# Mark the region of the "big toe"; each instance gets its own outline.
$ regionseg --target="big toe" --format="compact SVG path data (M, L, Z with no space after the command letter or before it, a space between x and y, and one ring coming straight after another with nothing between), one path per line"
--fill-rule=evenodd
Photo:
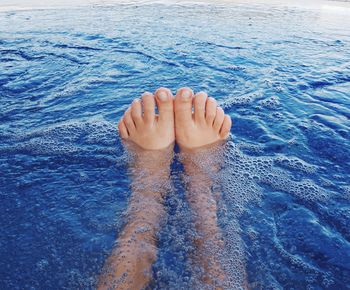
M173 100L173 96L170 90L166 88L160 87L162 88L157 89L155 93L156 100L159 114L159 118L161 121L165 121L172 120L174 117Z
M193 92L191 89L187 88L182 88L177 91L177 93L175 99L175 118L176 122L185 123L192 121L192 108Z

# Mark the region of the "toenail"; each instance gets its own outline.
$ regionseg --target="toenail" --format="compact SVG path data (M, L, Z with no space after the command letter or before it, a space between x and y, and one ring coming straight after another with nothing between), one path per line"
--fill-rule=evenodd
M191 96L191 92L188 90L183 90L181 94L182 98L187 99L189 99Z
M160 91L158 94L158 98L162 101L167 101L168 99L168 94L165 92L164 91Z

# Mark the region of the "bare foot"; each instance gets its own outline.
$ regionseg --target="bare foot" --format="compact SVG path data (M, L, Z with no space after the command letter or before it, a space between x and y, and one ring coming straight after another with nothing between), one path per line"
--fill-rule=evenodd
M136 144L140 147L147 150L157 150L167 148L175 141L174 122L173 97L169 89L164 88L160 88L155 92L155 96L148 92L143 94L141 100L135 99L128 110L124 114L118 125L120 134L123 139L134 142ZM159 115L155 114L155 105L157 104Z
M194 96L193 91L188 88L182 88L177 91L174 104L175 108L175 124L176 140L182 149L183 148L192 149L215 143L221 140L225 140L228 136L232 123L229 115L225 115L223 109L217 106L216 100L212 97L208 97L206 93L200 92ZM192 112L192 106L193 104L194 112Z

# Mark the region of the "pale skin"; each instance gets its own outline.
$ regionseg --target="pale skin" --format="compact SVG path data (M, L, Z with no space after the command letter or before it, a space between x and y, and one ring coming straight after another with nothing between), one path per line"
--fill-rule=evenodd
M107 260L103 272L99 278L98 289L142 289L147 286L152 277L151 268L157 256L156 237L164 211L163 200L167 190L166 185L169 181L170 167L172 159L173 147L176 141L184 155L183 162L186 173L192 177L187 189L187 195L194 215L194 224L199 235L195 242L198 254L191 260L204 269L206 274L200 277L201 281L211 289L222 289L220 281L225 280L225 273L216 257L207 253L208 243L217 248L221 248L220 231L217 224L215 194L210 190L212 182L205 173L201 172L191 158L186 158L197 151L224 140L228 137L231 126L231 120L217 104L216 100L203 92L195 94L188 88L182 88L177 91L175 99L169 89L160 88L153 94L148 92L143 94L141 100L135 99L119 122L118 127L121 138L125 140L131 153L135 157L130 165L132 180L132 193L128 208L128 219L124 228L118 238L118 243ZM159 114L154 113L157 105Z

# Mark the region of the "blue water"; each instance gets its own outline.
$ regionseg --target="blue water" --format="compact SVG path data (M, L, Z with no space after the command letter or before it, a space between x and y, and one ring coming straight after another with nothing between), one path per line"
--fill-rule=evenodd
M153 4L96 6L54 10L46 9L0 13L0 285L0 289L92 289L121 227L129 193L130 181L127 174L127 158L116 131L116 123L131 100L146 90L152 91L161 86L169 87L174 93L178 87L189 86L196 91L204 90L217 99L234 121L231 139L227 144L224 169L217 176L222 189L222 203L219 210L219 218L231 260L242 259L246 265L249 285L253 289L350 289L350 42L350 12L345 9L339 11L252 4L195 4L177 5ZM181 166L175 157L172 176L174 188L166 200L168 216L160 233L159 258L154 267L153 289L174 289L191 288L191 271L186 260L191 250L189 238L192 229L181 177ZM234 278L236 269L232 266L230 274Z

